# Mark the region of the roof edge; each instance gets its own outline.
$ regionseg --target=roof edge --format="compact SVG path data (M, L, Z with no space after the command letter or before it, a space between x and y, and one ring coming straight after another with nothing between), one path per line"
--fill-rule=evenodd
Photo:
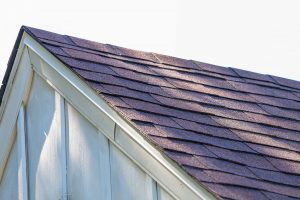
M19 50L19 46L22 39L22 37L24 33L25 32L32 37L38 41L36 37L30 30L28 26L22 25L17 36L17 38L15 42L11 53L7 64L6 71L3 78L2 83L0 90L0 107L1 107L3 99L4 94L7 86L14 62L16 57Z
M1 87L0 92L0 105L1 107L2 101L7 84L9 79L13 64L15 60L17 53L19 49L20 48L18 48L24 32L25 30L25 26L22 26L19 31L18 35L11 53L8 61L6 71L3 78Z
M137 144L146 152L151 153L151 157L157 161L162 166L173 176L175 173L176 180L185 184L186 188L193 192L198 197L204 199L220 199L216 193L215 193L188 174L169 157L163 157L159 149L155 148L154 144L142 134L140 130L131 123L119 112L87 84L75 73L74 73L63 63L37 41L35 40L31 40L29 47L33 52L40 52L35 55L47 63L47 66L52 68L57 71L57 75L62 77L66 84L58 84L57 80L51 75L47 74L43 74L44 78L47 78L57 89L63 93L69 89L64 86L69 84L74 90L70 91L78 91L80 95L87 99L87 102L97 107L102 112L119 127L119 135L114 132L113 136L102 128L100 128L100 122L96 123L96 120L88 114L88 110L84 111L78 106L83 102L81 101L76 103L76 98L68 98L71 104L83 115L90 121L95 123L92 124L98 129L102 130L104 135L120 147L125 151L125 147L131 147L131 145L124 145L119 142L117 142L116 137L120 139L126 136L126 140L133 142L132 144ZM34 65L36 70L39 71L39 64ZM145 158L142 156L138 158Z

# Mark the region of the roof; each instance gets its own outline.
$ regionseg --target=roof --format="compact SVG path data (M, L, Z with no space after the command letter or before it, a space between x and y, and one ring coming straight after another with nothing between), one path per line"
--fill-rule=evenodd
M86 82L93 89L121 114L147 138L188 173L218 197L224 199L300 199L300 82L269 75L265 75L233 68L225 68L210 64L163 55L132 50L107 44L103 44L69 36L63 35L23 26L22 30L28 33ZM6 77L9 77L9 67Z

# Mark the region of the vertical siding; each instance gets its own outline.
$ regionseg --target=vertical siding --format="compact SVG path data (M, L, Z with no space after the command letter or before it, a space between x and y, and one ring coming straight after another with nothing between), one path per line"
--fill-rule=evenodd
M157 192L158 200L175 200L175 198L174 198L160 186L158 184L157 186Z
M63 100L59 94L57 93L42 79L36 75L34 77L27 107L27 128L28 154L29 164L28 168L29 184L29 196L31 200L38 199L48 200L60 199L62 195L62 185L61 162L61 151L60 136L63 132L61 123L65 119L62 119L61 114L62 104Z
M27 145L28 159L28 171L29 199L33 200L38 199L67 199L67 195L73 200L89 199L120 200L171 200L175 199L164 190L145 172L113 144L83 116L69 104L40 77L38 75L34 75L28 102L26 106ZM6 173L12 174L13 167L9 167ZM2 184L12 185L12 179L7 184L5 179ZM5 196L9 195L10 190L6 190ZM12 163L17 158L11 157ZM11 177L17 176L15 172ZM1 186L0 191L5 187ZM16 187L14 191L18 191Z
M109 148L108 139L102 134L80 114L73 107L68 104L67 106L68 120L68 137L69 141L68 160L68 189L72 200L95 199L107 200L111 199L110 180Z
M10 153L8 162L5 169L4 175L0 184L0 200L18 200L18 162L17 158L18 158L17 152L17 148L16 141L13 145L12 151Z
M138 199L149 200L154 200L157 198L156 191L155 182L143 171L135 164L125 155L117 148L112 144L110 142L110 148L111 170L112 196L112 200L131 200L135 199L140 200Z

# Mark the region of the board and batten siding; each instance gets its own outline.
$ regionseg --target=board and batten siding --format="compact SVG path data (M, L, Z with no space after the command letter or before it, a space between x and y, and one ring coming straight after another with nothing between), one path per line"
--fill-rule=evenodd
M107 138L101 133L90 123L76 110L69 104L66 104L67 124L68 129L67 133L68 149L67 175L68 179L68 192L72 200L91 199L111 199L110 167L109 148L109 143Z
M174 200L174 198L167 192L161 187L158 185L157 186L157 193L158 199L156 200Z
M63 152L61 142L61 135L64 134L64 130L62 122L64 117L61 113L64 108L62 106L63 100L61 96L54 90L39 76L36 73L33 78L32 86L27 106L26 107L27 142L28 162L28 175L29 197L30 200L41 199L60 199L62 195L63 181L62 166L62 158Z
M122 199L127 200L134 199L155 200L157 199L156 184L152 178L150 177L136 165L125 155L117 148L112 144L110 143L111 180L112 184L112 200L117 200Z
M26 144L27 167L28 199L33 200L45 199L70 200L94 199L115 200L145 200L174 200L161 186L136 164L106 137L103 133L90 122L39 75L34 73L27 103L24 107ZM20 166L18 152L15 148L15 144L10 154L10 157L5 172L4 177L0 184L0 200L13 199L20 199L20 194L18 194L18 169ZM15 143L21 142L17 140Z
M68 192L72 200L89 199L133 200L173 200L173 198L163 190L160 187L156 182L123 153L86 119L75 109L69 104L67 104L67 112L68 129L67 133L68 147Z
M18 152L17 148L16 141L14 141L12 149L10 153L8 162L5 168L4 175L1 181L0 186L0 200L18 200ZM14 136L16 133L16 128L14 128Z

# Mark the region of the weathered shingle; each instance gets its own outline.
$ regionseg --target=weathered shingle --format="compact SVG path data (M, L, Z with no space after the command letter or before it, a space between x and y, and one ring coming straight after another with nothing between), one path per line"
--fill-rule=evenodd
M214 183L208 182L204 182L204 185L211 189L211 190L215 192L225 199L232 199L239 200L243 199L252 200L271 200L265 196L260 190L256 189L249 188L245 187L228 185L225 186L221 184Z
M250 79L263 81L270 82L274 82L270 76L257 73L255 73L250 71L242 70L243 69L230 68L234 71L241 77Z
M251 167L250 169L258 178L269 181L274 182L280 183L281 184L285 184L293 186L300 186L300 176L294 175L285 174L281 172L272 171L255 168Z
M119 112L149 140L187 172L218 197L225 199L252 199L259 200L282 199L300 199L300 82L273 76L265 75L233 68L226 68L210 64L162 55L138 51L116 46L99 43L31 28L24 27L24 29L54 55L64 63L105 99L115 110Z
M207 148L220 158L223 159L243 165L260 168L260 169L264 169L273 171L277 171L277 169L273 166L271 162L262 155L253 153L249 153L238 151L229 150L227 149L218 147L210 146L207 145Z
M292 80L280 77L275 76L271 76L275 81L276 82L280 85L289 87L294 88L298 90L300 90L300 83L297 81Z

